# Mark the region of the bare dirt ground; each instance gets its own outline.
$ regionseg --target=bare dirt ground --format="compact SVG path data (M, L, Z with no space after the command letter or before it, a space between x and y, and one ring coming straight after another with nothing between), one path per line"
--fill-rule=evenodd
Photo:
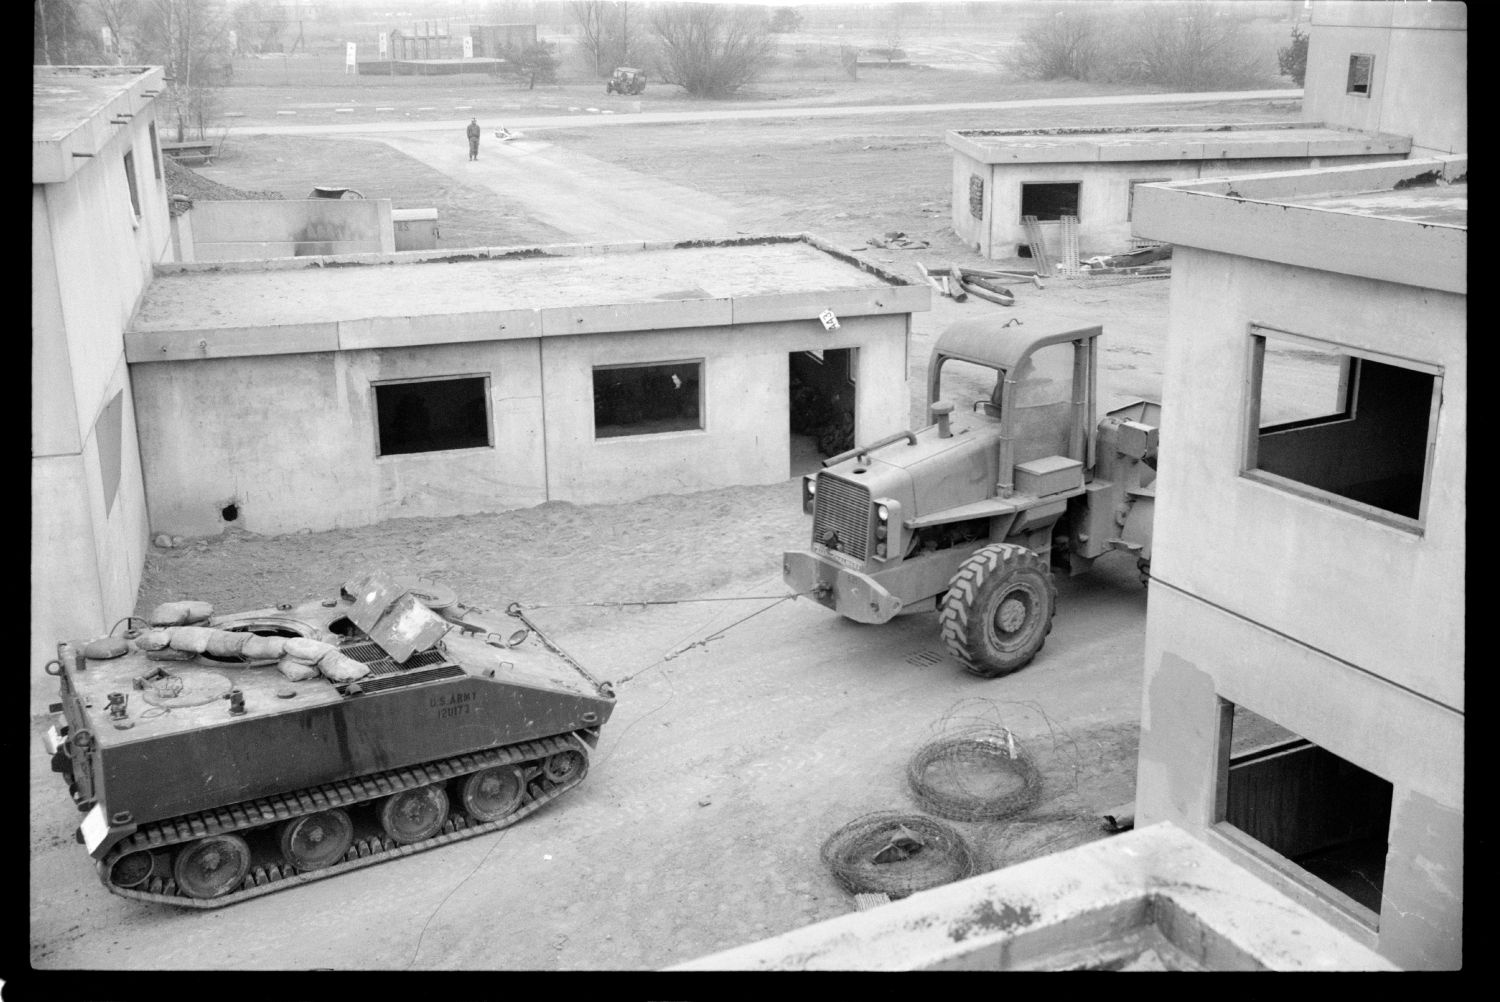
M912 806L901 781L907 757L960 700L987 699L1044 762L1047 796L1021 827L961 825L990 869L1098 832L1079 821L1133 797L1145 594L1127 560L1061 583L1057 625L1042 658L1007 680L975 680L942 654L931 612L870 629L803 602L741 601L657 606L607 604L711 597L780 596L780 552L803 545L809 528L792 481L604 506L551 502L531 509L439 519L400 519L358 529L267 538L239 532L150 550L137 610L188 597L230 612L326 593L355 572L375 565L440 580L481 606L522 600L551 634L601 677L627 682L584 786L508 831L206 914L135 905L104 893L71 837L77 818L37 748L32 751L31 963L41 969L652 969L848 912L852 905L817 861L820 840L860 812ZM658 216L675 190L692 193L694 210L729 206L728 224L762 230L810 230L852 246L871 234L896 229L932 242L924 251L865 251L871 259L915 277L915 262L980 262L947 231L949 156L939 130L995 122L892 119L724 124L531 136L552 163L659 184ZM404 206L438 206L444 246L511 245L578 239L579 222L550 204L556 189L507 187L501 170L466 173L462 135L452 137L452 160L415 137L388 142L277 137L237 141L205 175L232 186L304 196L312 184L345 184ZM915 319L911 349L914 425L932 338L951 321L991 310L1028 324L1103 322L1102 407L1160 394L1168 282L1097 279L1017 288L1014 309L941 299ZM1152 109L1153 120L1253 120L1290 116L1284 106ZM1069 121L1055 112L1015 123Z

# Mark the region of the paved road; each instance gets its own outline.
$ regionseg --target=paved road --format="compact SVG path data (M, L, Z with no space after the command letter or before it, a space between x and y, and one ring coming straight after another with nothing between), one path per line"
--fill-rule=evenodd
M569 129L651 124L791 118L833 118L851 116L881 116L972 111L999 111L1051 107L1201 103L1247 100L1301 100L1302 89L1274 89L1270 90L1102 96L1018 100L995 102L856 106L852 105L704 110L699 111L599 114L584 113L563 115L507 118L502 123L513 130ZM462 130L469 118L420 122L403 121L314 125L240 124L230 129L230 135L355 135Z

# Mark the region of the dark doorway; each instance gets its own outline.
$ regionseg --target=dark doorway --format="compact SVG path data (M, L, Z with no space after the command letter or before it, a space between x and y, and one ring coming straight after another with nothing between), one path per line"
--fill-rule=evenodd
M817 470L822 458L835 455L855 445L856 362L858 350L845 348L792 352L789 356L789 419L792 458L790 475L796 476Z

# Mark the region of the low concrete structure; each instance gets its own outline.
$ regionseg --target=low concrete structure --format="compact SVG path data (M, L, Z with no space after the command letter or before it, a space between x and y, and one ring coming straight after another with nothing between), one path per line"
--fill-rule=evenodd
M410 209L393 209L391 215L394 232L394 246L396 251L433 250L437 248L440 237L438 214L436 208L414 208Z
M1172 444L1158 479L1137 800L1138 823L1170 821L1185 828L1405 969L1454 969L1462 966L1464 777L1467 350L1467 159L1460 157L1153 186L1137 193L1136 230L1175 246L1161 439ZM1298 405L1278 413L1263 405L1273 385L1298 389ZM1258 749L1230 750L1239 728L1275 731Z
M1250 126L1221 124L1003 130L948 131L945 141L954 150L951 217L955 234L989 258L1003 259L1017 256L1027 240L1021 217L1036 215L1051 255L1060 249L1060 216L1076 216L1080 249L1086 254L1117 254L1130 248L1132 208L1137 186L1145 183L1405 158L1412 142L1404 136L1327 127L1317 122L1283 122Z
M30 662L35 680L62 638L98 636L133 609L147 544L145 495L137 446L133 394L124 356L122 332L157 262L171 258L167 198L157 141L156 102L164 86L160 67L37 67L33 75L31 298L31 516ZM46 703L46 688L36 685L32 697Z
M732 970L1047 971L1081 970L1390 971L1397 967L1173 825L1161 824L913 895L908 898L708 956L669 969L676 971Z
M285 200L199 200L190 209L173 217L172 224L176 259L183 263L387 252L398 250L395 238L393 212L390 199L293 199Z
M789 387L793 354L847 351L855 384L855 435L865 442L904 428L910 313L930 307L930 292L804 235L717 242L562 247L356 256L161 268L125 333L153 530L194 535L217 533L230 524L265 533L362 525L390 517L495 511L547 501L615 502L657 493L784 481L790 474ZM831 330L818 319L827 310L837 317Z
M1453 0L1419 3L1379 3L1318 0L1312 6L1303 112L1306 117L1347 128L1376 130L1412 137L1412 157L1467 153L1467 4Z

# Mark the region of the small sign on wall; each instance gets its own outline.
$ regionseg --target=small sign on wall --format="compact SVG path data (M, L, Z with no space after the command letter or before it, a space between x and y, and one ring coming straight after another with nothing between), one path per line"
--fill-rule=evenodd
M472 36L464 36L462 42L463 58L473 58L473 40Z
M385 31L378 34L378 49L379 57L383 59L386 58L388 51L388 35Z
M357 67L356 54L356 43L349 42L346 48L346 73L355 72Z
M839 328L840 324L835 314L830 310L824 310L818 317L825 329L831 331Z

